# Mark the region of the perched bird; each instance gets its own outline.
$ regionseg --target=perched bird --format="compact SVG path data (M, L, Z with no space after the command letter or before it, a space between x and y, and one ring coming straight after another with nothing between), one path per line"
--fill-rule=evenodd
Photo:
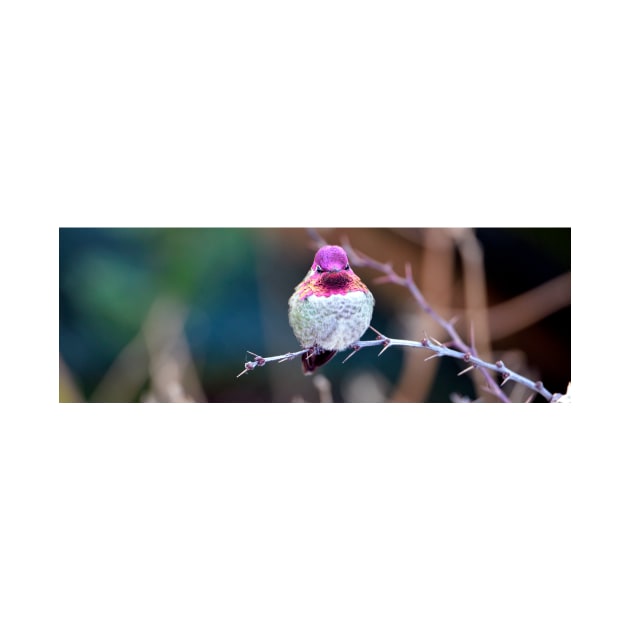
M344 249L338 246L325 246L317 251L312 265L302 282L295 287L295 291L289 300L289 322L297 339L303 348L311 350L301 356L304 374L310 374L330 360L339 351L345 350L352 344L360 339L370 325L374 304L374 297L363 282L351 269Z

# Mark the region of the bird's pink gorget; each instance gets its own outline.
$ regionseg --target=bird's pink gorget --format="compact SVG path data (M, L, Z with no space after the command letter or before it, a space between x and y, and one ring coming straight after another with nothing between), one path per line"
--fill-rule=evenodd
M350 271L330 272L314 272L314 275L304 280L299 287L298 294L298 298L302 300L312 296L325 297L359 291L368 293L367 287L354 272Z

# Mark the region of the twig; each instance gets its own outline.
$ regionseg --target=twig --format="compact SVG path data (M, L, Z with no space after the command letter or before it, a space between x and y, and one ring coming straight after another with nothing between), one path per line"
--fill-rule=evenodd
M303 350L276 356L263 358L252 352L248 351L248 353L254 356L254 360L244 364L245 369L237 375L237 378L257 367L263 367L266 363L276 361L281 362L289 360L302 355L309 351L309 349L303 349Z
M464 352L452 349L441 343L426 337L419 341L389 338L370 327L377 335L377 339L357 341L349 348L353 351L344 361L346 361L362 348L382 346L381 354L390 347L395 346L411 347L429 350L433 353L424 360L428 360L438 357L447 356L465 361L470 366L459 374L462 374L470 369L481 368L499 373L502 378L501 386L511 380L522 384L533 391L542 395L549 402L553 396L543 385L540 381L535 382L522 376L510 369L501 361L494 363L489 363L475 356L470 352ZM300 351L272 357L264 358L254 354L255 360L245 363L245 369L238 377L255 368L264 365L269 362L290 360L309 351L308 348Z
M442 317L431 307L414 281L410 263L405 264L405 277L401 276L394 271L391 263L382 263L354 250L348 240L343 238L343 246L347 253L350 261L353 265L369 267L377 270L384 274L374 282L388 282L406 287L422 309L448 333L454 344L462 353L474 356L474 351L462 339L454 327L455 320L446 320ZM505 394L500 387L488 372L486 366L478 364L485 379L490 392L504 402L511 402Z

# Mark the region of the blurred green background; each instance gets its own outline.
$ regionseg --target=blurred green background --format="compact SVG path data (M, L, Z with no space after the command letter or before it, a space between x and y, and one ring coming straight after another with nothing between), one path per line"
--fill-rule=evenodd
M322 395L312 377L303 376L299 359L266 365L236 379L251 351L266 357L300 349L287 322L288 297L309 268L316 248L313 233L302 228L60 228L60 401L126 402L131 401L268 402L319 401ZM571 228L485 228L466 231L465 238L455 230L404 228L317 229L316 233L330 244L340 244L345 236L354 248L381 262L393 262L396 271L403 275L405 262L411 262L417 284L438 312L452 314L465 306L466 294L462 280L471 249L482 251L483 279L489 306L501 304L564 274L569 283ZM450 401L453 394L474 398L478 395L468 375L457 377L462 365L448 358L425 362L426 352L393 347L378 358L378 349L364 349L343 365L343 352L320 371L329 379L333 401ZM549 390L564 392L570 379L570 298L563 297L552 310L520 329L498 331L511 316L503 316L492 344L493 359L509 357L529 375L541 379ZM376 296L373 327L391 337L419 339L427 324L405 287L377 283L378 271L353 267ZM470 327L460 315L461 333L468 340ZM432 328L430 334L445 342L446 335ZM406 361L417 362L414 373L407 367Z

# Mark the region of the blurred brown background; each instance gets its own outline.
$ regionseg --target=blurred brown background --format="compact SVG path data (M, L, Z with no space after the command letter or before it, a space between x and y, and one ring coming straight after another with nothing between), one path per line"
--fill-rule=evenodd
M395 271L403 276L406 262L411 264L414 280L434 309L444 318L457 317L457 332L469 342L472 321L477 352L486 361L502 359L509 367L535 380L540 379L551 392L565 392L570 379L570 296L571 228L323 228L312 231L302 228L60 228L60 401L141 402L315 402L331 399L336 402L440 402L494 399L484 392L476 372L456 376L466 366L448 357L425 362L428 351L393 347L378 358L379 348L365 348L344 364L342 352L321 370L322 380L303 376L299 360L268 364L236 379L251 351L266 357L300 349L287 320L287 300L310 266L318 237L332 244L350 243L352 247L375 260L392 263ZM377 300L372 325L387 336L416 340L427 334L445 343L447 334L421 311L406 287L378 282L379 272L354 266ZM510 382L504 389L514 402L525 401L531 392Z

